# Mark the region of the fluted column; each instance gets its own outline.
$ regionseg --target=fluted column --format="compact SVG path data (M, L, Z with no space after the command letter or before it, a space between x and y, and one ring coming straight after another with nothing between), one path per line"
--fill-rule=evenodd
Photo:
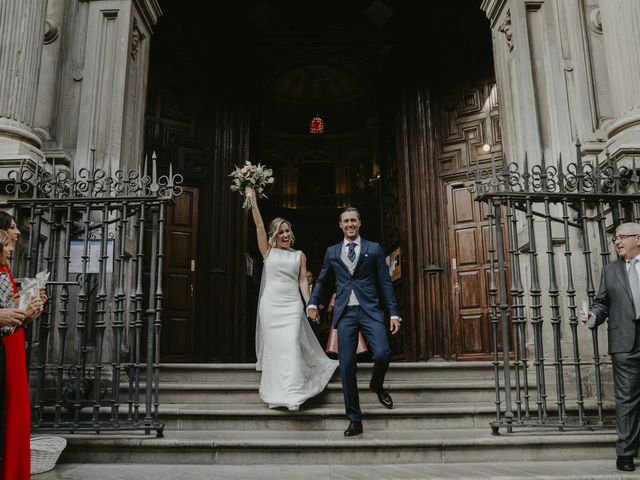
M640 151L640 27L640 2L636 0L607 0L600 2L600 10L604 43L606 52L613 107L615 118L607 130L609 138L609 147L613 154L620 149Z
M0 5L0 160L24 158L42 159L40 139L33 133L32 127L35 113L37 90L45 24L46 0L1 0Z

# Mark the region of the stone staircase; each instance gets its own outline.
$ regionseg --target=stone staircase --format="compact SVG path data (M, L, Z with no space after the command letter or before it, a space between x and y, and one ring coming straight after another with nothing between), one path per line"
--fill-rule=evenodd
M394 397L395 409L389 410L378 404L376 396L367 389L372 365L360 364L359 369L361 403L364 413L364 435L354 438L344 438L342 433L346 425L339 375L335 375L325 391L308 402L297 412L270 409L261 403L258 395L259 375L250 364L169 364L161 366L160 399L160 418L166 425L164 439L137 433L66 434L69 444L60 461L67 463L135 463L250 465L358 464L371 465L430 463L501 462L593 460L615 458L613 429L591 431L587 429L561 432L556 429L522 428L511 434L491 435L489 422L495 419L495 397L492 365L487 362L393 363L386 378L386 386Z

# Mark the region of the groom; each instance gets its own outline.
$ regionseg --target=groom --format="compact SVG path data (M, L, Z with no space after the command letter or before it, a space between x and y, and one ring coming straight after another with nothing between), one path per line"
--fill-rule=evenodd
M362 220L356 208L349 207L342 212L339 219L339 226L345 235L343 241L327 249L321 270L316 280L307 310L309 317L314 321L318 316L317 305L328 286L326 281L330 271L334 274L336 281L336 297L332 324L338 331L338 354L346 413L351 422L343 434L348 437L362 434L362 417L356 380L357 363L356 354L359 330L363 331L371 351L374 363L370 387L377 395L381 404L388 408L393 408L393 402L389 393L383 387L384 379L389 363L389 344L378 292L384 297L384 301L391 315L390 333L395 334L399 331L401 319L383 252L379 244L362 239L359 235Z

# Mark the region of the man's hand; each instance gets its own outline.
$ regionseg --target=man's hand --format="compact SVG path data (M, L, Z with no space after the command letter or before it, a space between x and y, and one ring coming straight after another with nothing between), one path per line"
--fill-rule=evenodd
M582 310L579 315L579 319L580 323L584 326L588 326L587 325L589 318L589 313L590 312Z
M21 326L25 318L25 314L22 310L10 308L0 309L0 327L16 327Z
M390 324L390 331L391 335L393 335L397 334L400 330L401 324L401 320L399 319L391 319Z
M307 315L314 323L318 323L319 322L319 318L318 311L316 308L309 308L307 312Z

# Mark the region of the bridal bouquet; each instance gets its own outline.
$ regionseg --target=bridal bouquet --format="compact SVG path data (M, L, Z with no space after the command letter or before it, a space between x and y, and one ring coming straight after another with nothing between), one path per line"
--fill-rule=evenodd
M246 161L244 167L235 167L234 171L229 176L233 179L231 187L231 191L238 192L243 196L247 188L253 189L258 197L262 198L266 198L264 191L266 185L274 182L273 173L272 169L260 164L254 165L250 162ZM251 196L247 196L243 204L243 208L248 209L252 209L255 199Z

